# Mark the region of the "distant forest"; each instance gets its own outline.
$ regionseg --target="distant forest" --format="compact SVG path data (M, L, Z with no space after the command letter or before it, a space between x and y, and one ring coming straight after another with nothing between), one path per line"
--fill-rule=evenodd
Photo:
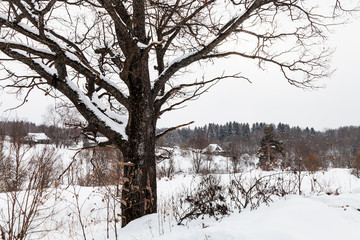
M296 159L301 159L310 154L314 154L320 159L324 167L351 167L351 163L356 151L360 149L360 126L353 126L341 127L337 129L331 129L323 131L316 131L312 128L291 127L287 124L280 123L276 125L272 125L276 139L282 143L284 149L286 161L286 165L292 165L296 164ZM229 122L223 125L211 123L201 127L192 128L188 127L182 128L169 133L159 139L157 145L160 147L172 147L177 146L184 148L202 149L213 143L220 145L228 156L240 156L246 153L251 155L258 154L260 143L264 136L264 128L269 125L265 123L255 123L251 125L247 123ZM0 135L7 135L13 138L26 136L30 132L41 132L46 134L50 138L52 143L60 147L66 147L71 145L78 141L81 136L81 130L77 129L53 126L39 125L24 121L0 121ZM159 134L167 129L158 129Z
M283 144L285 155L284 167L289 167L294 168L294 166L299 159L303 159L310 154L317 156L321 161L324 167L351 167L353 158L357 150L360 150L360 127L353 126L341 127L337 129L331 129L323 131L316 131L312 128L291 127L287 124L280 123L276 125L272 125L276 139ZM168 134L158 141L158 146L173 146L177 145L183 148L196 148L200 149L204 148L211 143L217 143L226 151L229 156L240 156L245 153L250 154L258 154L260 143L264 136L264 128L269 125L265 123L255 123L251 125L247 123L229 122L223 125L217 124L208 124L203 127L187 128L179 129ZM166 130L162 128L159 132Z

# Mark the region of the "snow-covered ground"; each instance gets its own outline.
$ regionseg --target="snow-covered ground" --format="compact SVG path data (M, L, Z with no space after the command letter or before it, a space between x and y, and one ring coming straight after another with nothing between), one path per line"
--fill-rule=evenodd
M160 225L157 214L144 217L133 222L119 232L121 239L156 239L179 240L195 239L198 240L215 239L220 240L261 240L265 239L284 240L301 240L305 239L309 240L336 239L359 239L360 229L360 214L358 209L360 206L360 193L343 196L331 197L314 197L288 196L267 206L263 206L253 211L244 211L240 213L236 213L224 218L218 222L212 219L197 220L189 223L185 226L181 226L166 224Z
M235 212L217 222L212 218L207 218L190 221L179 227L172 218L159 219L163 215L155 214L146 216L131 223L119 232L121 239L155 239L178 240L192 239L197 240L239 240L261 240L265 239L284 240L318 240L359 239L360 233L360 180L349 174L349 170L339 169L334 169L317 175L318 181L325 185L327 192L309 193L310 186L305 183L311 179L305 177L303 184L304 195L288 195L283 198L274 200L269 206L263 205L252 211L245 209L239 213ZM159 180L159 189L160 199L172 193L189 185L191 181L188 176L178 176L169 181ZM339 195L329 193L335 193L338 188Z
M239 212L236 208L231 208L231 213L217 221L212 217L207 216L192 220L186 220L178 226L176 214L181 213L179 200L188 194L195 193L202 177L193 173L191 156L177 149L173 155L173 161L176 173L169 178L164 177L158 180L158 214L145 216L130 223L124 228L120 229L119 199L110 196L114 189L102 187L82 187L71 185L60 185L47 190L39 207L39 212L35 217L32 229L28 239L101 239L142 240L162 239L171 240L262 240L266 239L287 240L318 240L359 239L360 233L360 179L350 174L350 170L344 169L333 169L313 174L304 173L301 187L302 195L292 194L282 197L274 196L269 204L263 204L256 209L252 210L248 207ZM273 179L291 179L290 173L263 172L254 168L243 166L243 173L235 175L228 173L229 163L227 159L217 155L212 166L221 169L215 176L219 178L222 186L227 187L234 176L250 183L252 179L267 175L278 176ZM6 226L9 193L0 193L0 225ZM75 151L71 150L59 149L63 161L62 165L66 167ZM168 164L168 159L159 164Z

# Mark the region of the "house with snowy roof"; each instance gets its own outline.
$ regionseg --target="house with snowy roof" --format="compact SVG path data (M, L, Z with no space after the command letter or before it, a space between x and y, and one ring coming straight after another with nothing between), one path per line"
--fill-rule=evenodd
M215 144L208 144L210 145L202 150L203 153L218 154L223 153L224 151L219 145Z
M28 133L28 135L24 138L25 142L29 143L30 144L49 144L51 139L44 133Z

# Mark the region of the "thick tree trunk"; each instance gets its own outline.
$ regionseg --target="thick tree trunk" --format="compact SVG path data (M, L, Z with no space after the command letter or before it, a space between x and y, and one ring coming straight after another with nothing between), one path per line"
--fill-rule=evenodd
M142 124L142 128L138 129L136 134L137 138L131 138L129 149L124 155L126 161L124 168L124 184L122 190L122 226L126 225L131 221L145 215L157 212L156 166L155 161L155 130L153 125L146 126L145 124Z
M126 163L124 167L124 183L122 193L122 226L124 226L133 220L147 214L156 213L157 209L156 168L155 155L156 127L157 115L154 106L149 78L147 57L141 54L134 57L133 65L130 70L129 85L130 96L129 99L129 119L126 131L128 136L128 144L126 148L123 152Z

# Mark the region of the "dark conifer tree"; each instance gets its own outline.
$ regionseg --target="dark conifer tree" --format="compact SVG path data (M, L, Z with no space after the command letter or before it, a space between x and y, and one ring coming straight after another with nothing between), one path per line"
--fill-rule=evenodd
M250 136L250 128L248 123L244 124L243 124L242 128L242 132L243 138L244 136L247 140Z
M268 125L264 127L264 136L261 140L260 143L260 147L258 152L259 162L259 166L264 170L271 170L274 168L278 166L278 156L280 155L284 155L284 152L283 143L277 140L277 136L275 136L274 129L273 125Z

